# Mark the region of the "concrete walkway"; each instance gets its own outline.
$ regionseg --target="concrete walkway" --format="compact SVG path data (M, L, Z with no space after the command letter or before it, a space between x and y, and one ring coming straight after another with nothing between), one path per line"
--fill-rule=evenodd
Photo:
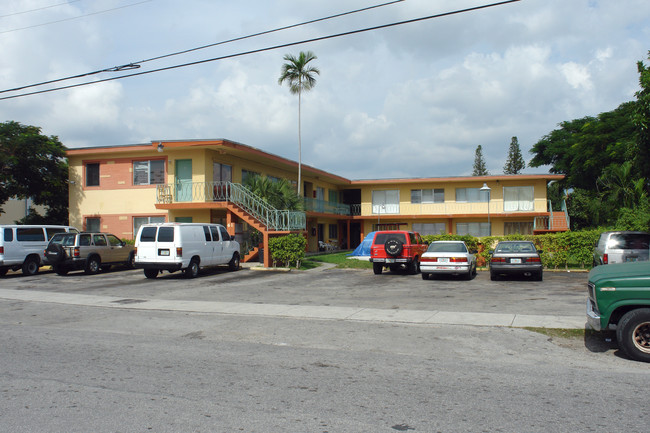
M359 308L327 306L310 306L199 301L124 298L103 296L23 290L14 290L0 289L0 299L20 301L53 303L93 307L165 311L171 311L275 317L370 322L424 324L461 325L511 327L530 327L576 329L584 329L586 321L584 316L555 316L462 312Z

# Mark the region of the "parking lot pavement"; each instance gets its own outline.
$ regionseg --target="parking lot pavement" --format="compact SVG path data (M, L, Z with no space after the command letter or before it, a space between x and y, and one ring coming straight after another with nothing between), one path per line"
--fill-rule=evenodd
M246 268L236 272L228 272L222 269L203 271L198 279L186 280L180 273L165 274L154 280L145 279L141 270L113 271L95 275L76 273L61 277L48 271L32 277L9 275L2 279L0 298L36 302L47 302L110 308L187 311L222 314L384 322L435 324L459 324L485 326L540 327L555 328L585 328L584 310L587 278L585 273L546 273L542 282L517 279L490 281L488 272L480 272L474 280L465 281L450 277L424 281L420 276L388 273L377 276L366 270L345 270L326 268L309 271L294 271L286 273L256 272Z

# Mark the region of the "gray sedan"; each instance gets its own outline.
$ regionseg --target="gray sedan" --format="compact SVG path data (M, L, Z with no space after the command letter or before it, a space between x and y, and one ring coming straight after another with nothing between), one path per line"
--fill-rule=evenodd
M531 276L540 282L543 278L543 270L540 255L543 252L537 250L532 242L528 241L500 241L494 251L490 252L492 256L490 262L490 272L491 280L496 280L502 275L516 275Z
M420 257L420 267L422 278L426 281L431 275L440 274L445 274L462 275L468 280L476 276L476 262L475 251L469 251L466 245L463 241L435 241L429 245L428 250Z

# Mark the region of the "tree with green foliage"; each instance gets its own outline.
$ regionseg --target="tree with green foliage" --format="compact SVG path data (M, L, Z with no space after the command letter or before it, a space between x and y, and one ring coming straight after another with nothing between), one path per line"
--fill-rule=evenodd
M28 223L68 224L68 167L66 159L66 149L61 143L56 136L46 136L41 134L41 129L34 126L23 125L14 121L0 123L0 206L13 197L20 199L31 198L36 205L43 205L47 207L46 215L41 215L32 209L29 215L21 222Z
M482 146L478 145L475 152L475 158L473 167L473 171L472 176L482 176L489 175L483 155L482 150Z
M302 210L303 206L302 199L297 195L293 186L285 179L273 180L266 176L261 176L257 175L247 178L244 184L250 191L257 195L274 209L283 210Z
M308 64L317 58L311 51L303 52L301 51L297 57L289 54L285 55L284 59L287 63L283 64L280 79L279 77L278 82L281 86L284 82L288 83L291 94L298 94L298 115L299 113L298 124L299 151L298 166L298 179L297 192L300 197L301 193L301 99L302 92L311 90L316 84L315 74L321 75L319 69Z
M512 137L508 153L508 157L503 170L505 174L510 175L514 175L520 173L524 169L526 165L521 152L517 137Z
M650 181L650 67L645 66L640 60L637 64L639 75L639 82L641 89L635 95L637 99L636 108L633 119L634 124L637 128L639 136L638 139L638 150L636 156L636 167L643 178ZM648 53L648 60L650 60L650 50Z

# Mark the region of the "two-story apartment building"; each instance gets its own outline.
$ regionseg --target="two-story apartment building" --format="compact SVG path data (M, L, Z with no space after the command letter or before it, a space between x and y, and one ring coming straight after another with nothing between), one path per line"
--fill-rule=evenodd
M141 224L152 222L215 222L224 224L250 252L248 259L256 258L259 238L266 245L269 237L294 232L306 235L309 251L318 251L324 244L347 248L357 246L366 234L373 230L391 228L413 229L423 234L454 233L479 236L568 230L565 212L552 212L546 198L547 182L562 179L561 174L397 179L351 180L303 164L304 213L271 208L241 185L248 176L263 175L272 180L283 178L296 183L298 163L249 146L227 140L187 140L183 141L156 141L149 144L70 149L68 153L70 169L70 224L83 229L108 231L124 238L132 238ZM264 248L265 263L268 263L268 248Z

